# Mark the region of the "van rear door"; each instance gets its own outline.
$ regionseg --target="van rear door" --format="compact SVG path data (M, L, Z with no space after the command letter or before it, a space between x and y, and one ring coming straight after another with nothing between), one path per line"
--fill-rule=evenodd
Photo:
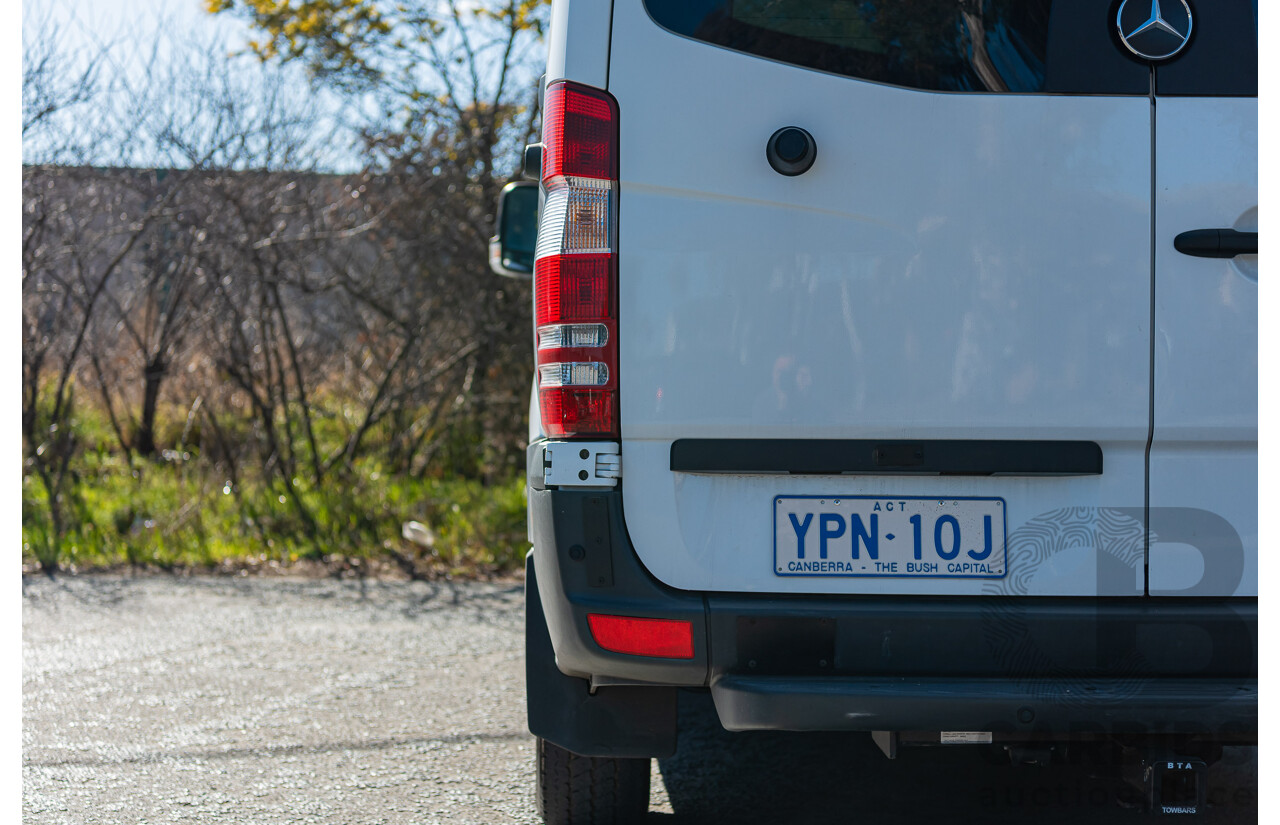
M1248 0L1223 0L1196 6L1195 36L1177 61L1156 68L1156 180L1154 436L1151 451L1149 590L1152 595L1209 596L1257 596L1258 554L1257 421L1258 379L1258 258L1256 252L1210 257L1194 235L1177 240L1184 233L1225 230L1233 243L1248 245L1246 233L1257 233L1257 43L1256 6Z
M682 589L748 592L1127 595L1143 593L1145 452L1150 418L1152 113L1149 68L1119 49L1109 1L958 4L947 0L876 4L805 0L615 0L608 84L620 108L619 266L619 375L625 523L643 564L663 582ZM916 558L939 566L926 575L905 575L902 569L791 573L797 553L833 560L856 552L873 508L893 502L924 519L886 539L887 514L876 529L884 558L892 541L917 544ZM814 166L799 176L779 175L765 159L769 136L788 125L806 129L817 143ZM982 554L983 521L1009 544L1003 567L950 571L947 555ZM837 497L867 518L828 512ZM946 507L962 514L952 533Z

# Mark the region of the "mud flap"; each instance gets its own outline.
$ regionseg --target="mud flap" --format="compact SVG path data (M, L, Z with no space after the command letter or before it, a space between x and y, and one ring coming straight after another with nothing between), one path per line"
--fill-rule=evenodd
M526 560L526 678L528 728L535 735L582 756L641 758L670 756L675 753L677 724L677 687L600 686L592 694L588 680L565 675L558 669L537 586L534 551L529 553Z

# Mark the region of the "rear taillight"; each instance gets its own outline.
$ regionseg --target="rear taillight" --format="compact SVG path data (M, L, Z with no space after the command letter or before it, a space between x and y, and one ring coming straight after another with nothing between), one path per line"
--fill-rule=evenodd
M618 108L613 98L603 91L562 80L547 86L544 111L542 181L545 195L536 250L534 282L537 374L543 431L553 437L619 435L617 356L616 235L618 155Z

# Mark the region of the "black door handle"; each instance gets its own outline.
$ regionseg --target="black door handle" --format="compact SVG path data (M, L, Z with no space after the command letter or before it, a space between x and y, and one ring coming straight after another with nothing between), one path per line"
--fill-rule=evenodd
M1238 255L1258 254L1258 232L1242 232L1232 229L1199 229L1184 232L1176 236L1174 240L1175 249L1181 253L1197 257L1220 258L1232 258Z

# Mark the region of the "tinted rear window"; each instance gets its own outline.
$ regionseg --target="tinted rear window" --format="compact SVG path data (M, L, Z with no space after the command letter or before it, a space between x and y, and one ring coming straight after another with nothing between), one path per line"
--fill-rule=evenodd
M1215 0L1212 4L1202 3L1194 6L1195 23L1193 36L1186 49L1174 59L1156 66L1156 93L1162 95L1216 96L1258 96L1258 34L1256 2L1245 0Z
M761 57L861 79L925 90L961 92L1060 92L1122 94L1144 93L1147 89L1146 70L1116 54L1109 34L1109 1L1058 2L1067 9L1056 50L1052 42L1054 0L644 0L654 21L677 34Z

